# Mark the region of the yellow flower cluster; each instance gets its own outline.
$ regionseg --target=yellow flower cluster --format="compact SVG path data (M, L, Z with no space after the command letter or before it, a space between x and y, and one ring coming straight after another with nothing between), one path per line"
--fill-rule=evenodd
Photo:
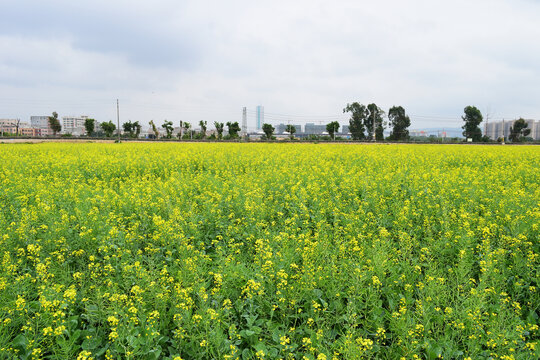
M0 145L0 358L138 359L143 358L190 359L224 358L297 359L428 358L471 358L526 359L540 358L538 306L540 299L538 272L540 265L540 149L533 146L476 146L205 143L49 143Z

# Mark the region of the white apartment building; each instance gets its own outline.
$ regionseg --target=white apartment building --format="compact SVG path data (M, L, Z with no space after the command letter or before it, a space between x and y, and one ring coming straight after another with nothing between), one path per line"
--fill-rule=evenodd
M514 120L493 122L485 123L484 129L485 135L489 137L492 140L496 140L503 137L508 138L510 134L510 129L514 123L517 119ZM536 121L532 119L525 119L525 121L528 125L528 129L531 129L531 134L527 135L535 140L540 140L540 121Z
M74 116L66 116L62 117L62 127L61 134L71 134L75 136L80 136L85 134L85 121L89 117L82 115L78 117Z

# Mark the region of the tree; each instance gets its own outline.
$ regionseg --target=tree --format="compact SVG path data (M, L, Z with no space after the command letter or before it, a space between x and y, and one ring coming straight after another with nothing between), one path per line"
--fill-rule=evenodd
M19 135L20 119L17 119L16 122L16 131L15 135L17 136Z
M529 135L531 131L532 130L528 128L528 125L524 119L520 118L521 119L516 120L510 128L510 132L509 139L513 142L518 142L523 141L523 138Z
M262 129L265 134L265 136L267 140L271 140L275 129L271 124L264 123L262 126Z
M54 113L53 111L52 116L48 117L48 119L49 125L53 132L54 137L55 135L61 131L61 125L59 120L58 119L58 115L55 111Z
M132 125L132 129L134 132L134 133L133 137L138 138L140 134L141 130L142 127L138 121L135 121Z
M86 119L84 124L87 136L92 136L93 132L94 134L95 126L95 119L88 118Z
M383 119L384 115L384 111L378 107L375 103L367 105L369 113L368 117L364 120L366 120L365 124L369 134L368 139L373 139L373 134L375 131L375 140L384 140L384 125Z
M104 122L100 125L103 131L105 132L106 136L107 137L111 137L115 130L116 130L116 126L110 119L108 122Z
M214 125L216 129L217 134L218 134L217 138L220 139L222 139L224 128L224 123L216 122L214 122Z
M291 139L293 139L296 131L296 127L293 125L288 124L285 129L285 131L289 133Z
M467 138L472 138L474 142L481 141L482 135L481 130L479 126L483 119L482 115L479 109L473 106L468 106L464 108L464 116L461 117L465 123L462 127L463 131L463 136Z
M349 130L351 133L353 140L361 140L365 138L365 133L364 135L366 118L369 114L367 109L364 105L354 102L355 103L349 104L343 109L343 113L350 112L352 117L349 120Z
M159 137L159 132L153 120L152 119L149 123L149 124L151 127L154 134L155 139L158 139Z
M228 128L229 138L234 139L234 138L238 138L238 132L242 130L241 129L238 122L233 122L235 123L229 122L226 123L226 124Z
M207 121L200 120L199 125L201 129L201 133L203 140L206 136L207 126Z
M409 132L408 128L411 124L409 116L406 115L405 109L401 106L394 106L389 109L388 115L390 126L392 130L389 137L390 140L407 140L409 137Z
M172 136L172 133L174 128L173 127L173 123L170 121L165 120L164 124L162 124L162 129L163 127L166 131L166 136L169 140Z
M181 126L185 131L185 135L183 136L186 136L190 138L192 138L191 133L191 131L189 135L187 135L187 133L190 129L191 128L191 124L188 122L182 122Z
M123 129L125 134L127 133L129 137L134 137L135 125L135 123L132 123L130 119L129 121L122 124Z
M335 121L333 121L326 125L326 129L331 138L335 140L335 133L338 132L340 126L339 122Z

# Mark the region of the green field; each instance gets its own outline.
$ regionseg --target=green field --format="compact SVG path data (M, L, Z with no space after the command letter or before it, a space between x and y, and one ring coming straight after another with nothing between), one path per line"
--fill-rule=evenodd
M0 144L0 358L43 359L368 359L539 359L540 254L539 235L540 205L540 147L528 146L501 146L161 143L85 144Z

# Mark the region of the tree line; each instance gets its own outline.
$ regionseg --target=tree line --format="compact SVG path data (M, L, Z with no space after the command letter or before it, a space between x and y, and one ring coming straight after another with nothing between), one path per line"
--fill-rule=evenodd
M374 103L364 105L357 102L349 104L343 109L343 113L350 113L349 126L349 131L353 140L375 140L406 141L410 139L409 129L411 121L405 110L402 106L394 106L389 109L387 114L379 107ZM479 125L483 121L483 117L479 109L474 106L466 106L462 118L464 124L462 127L464 137L476 142L484 141L485 142L489 141L488 136L483 136ZM508 138L513 142L522 142L531 132L525 120L521 118L510 127L510 131ZM330 139L335 139L335 135L339 131L340 125L336 120L326 125L326 130ZM269 124L263 124L262 131L263 129L265 139L272 139L275 128ZM296 128L292 125L287 125L285 130L293 139ZM384 138L384 132L387 128L391 129L388 137Z
M411 122L403 106L393 106L386 113L374 103L366 105L354 102L343 108L343 113L350 113L349 126L349 131L353 140L376 140L405 141L410 139L409 129ZM214 122L215 132L207 137L207 121L200 120L199 124L200 130L194 131L190 122L180 121L180 131L175 135L180 139L237 139L241 130L238 122ZM464 122L462 136L475 142L488 141L487 135L483 135L479 126L483 120L480 110L474 106L466 106L462 118ZM520 118L514 122L507 137L513 142L521 142L530 134L531 130L524 119ZM131 123L131 120L122 124L124 137L138 138L142 129L141 124L137 121ZM116 129L116 125L111 121L100 123L100 130L107 137L112 137ZM57 113L53 112L49 119L49 125L55 135L61 132L61 126ZM331 139L335 140L340 127L339 122L335 121L326 124L326 131ZM165 120L161 127L165 133L161 138L172 139L174 129L173 122ZM265 123L261 127L264 133L263 139L268 140L275 139L274 134L275 129L271 124ZM88 137L96 135L95 119L87 118L84 125ZM151 131L150 138L160 139L160 133L157 125L152 119L149 123ZM289 124L285 130L293 140L297 128ZM391 133L385 139L384 132L388 127ZM225 126L227 126L228 134L223 136Z

